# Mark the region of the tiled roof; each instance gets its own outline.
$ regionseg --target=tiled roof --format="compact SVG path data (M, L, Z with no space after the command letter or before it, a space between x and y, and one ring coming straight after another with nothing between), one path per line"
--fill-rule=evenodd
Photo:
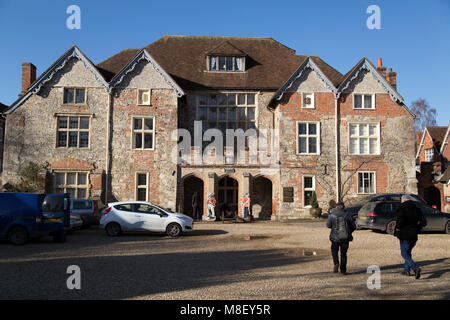
M441 146L442 143L445 137L448 127L446 126L428 126L426 127L429 133L433 140L434 145L436 146L437 150L440 150Z
M184 89L190 90L213 89L259 89L278 90L291 76L308 56L296 55L295 51L270 38L209 37L193 36L164 36L158 40L145 47L145 48L173 79ZM247 55L246 66L246 72L241 73L223 72L206 72L206 59L207 55L219 50L221 54L237 54L241 52ZM97 68L101 71L106 80L110 79L126 65L137 53L141 49L126 49L98 64ZM313 55L312 59L336 87L343 78L341 74L318 57Z

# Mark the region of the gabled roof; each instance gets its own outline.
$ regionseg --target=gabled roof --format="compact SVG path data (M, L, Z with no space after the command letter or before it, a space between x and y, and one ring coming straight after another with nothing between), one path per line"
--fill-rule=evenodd
M164 70L147 51L146 49L141 49L123 68L123 69L114 76L109 83L109 87L108 91L111 92L113 88L122 82L126 75L134 70L136 66L141 60L145 60L149 62L157 72L159 72L165 80L175 91L178 97L182 97L185 93L177 83L173 80L171 76L167 74Z
M428 134L429 135L433 142L433 144L436 149L436 150L440 152L442 142L443 142L448 130L448 127L436 126L426 126L420 138L420 143L417 151L416 158L419 158L420 154L421 154L424 143L425 138Z
M219 55L238 56L243 56L247 55L247 54L238 48L233 45L228 41L225 41L220 44L208 52L207 51L207 55Z
M70 59L75 57L82 61L86 68L92 72L96 80L100 83L108 90L108 84L102 75L92 62L85 56L77 46L73 45L70 49L65 52L62 56L45 71L41 74L39 78L29 87L29 89L14 102L7 111L3 112L6 114L9 114L15 110L19 106L30 96L33 94L37 94L46 83L53 79L54 76L61 70L62 70Z
M295 51L270 38L211 37L195 36L165 36L145 47L147 51L184 90L222 89L263 90L279 90L283 85L305 60L307 56L296 55ZM210 73L206 71L206 55L214 51L230 54L230 50L236 53L240 51L246 54L246 71L237 73L225 72ZM102 71L105 77L117 74L141 49L127 49L96 65ZM314 61L333 83L339 82L342 75L319 58L314 56Z
M348 72L343 76L343 79L339 86L338 91L338 98L340 94L350 86L351 82L357 78L361 70L366 70L370 72L374 77L383 87L389 94L392 100L396 101L403 104L404 99L389 83L384 76L380 74L373 64L365 57L364 57ZM408 108L406 108L411 114Z
M318 75L325 83L328 88L336 95L337 93L337 89L332 82L324 73L314 61L314 58L308 56L304 61L279 90L277 92L274 96L277 101L281 100L282 96L288 89L292 87L296 80L301 77L304 71L308 68L314 70Z
M450 124L447 128L447 130L443 140L442 140L440 152L442 154L444 154L445 151L448 146L449 142L450 144L449 138L450 140Z

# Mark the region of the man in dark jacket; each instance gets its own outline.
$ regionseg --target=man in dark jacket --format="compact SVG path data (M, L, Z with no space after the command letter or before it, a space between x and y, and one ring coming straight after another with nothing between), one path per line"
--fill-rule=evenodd
M416 279L420 279L421 270L412 259L412 255L411 253L418 239L418 232L427 224L426 220L421 211L414 203L409 195L403 195L401 201L402 203L396 213L397 215L396 226L394 234L400 241L401 254L405 261L404 271L401 273L404 275L410 275L411 268L414 272Z
M333 256L334 267L333 272L337 273L340 267L341 274L346 275L347 257L347 253L349 246L349 242L353 240L352 233L356 228L355 223L351 215L346 213L344 209L344 204L340 201L336 206L335 210L332 210L328 218L326 223L327 227L331 229L330 235L332 258ZM338 258L339 249L341 254L341 260L339 265L339 256Z

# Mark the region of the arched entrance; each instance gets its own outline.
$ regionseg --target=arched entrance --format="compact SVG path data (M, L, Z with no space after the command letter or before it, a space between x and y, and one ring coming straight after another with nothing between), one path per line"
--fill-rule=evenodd
M219 211L217 212L219 216L222 216L222 210L224 214L224 218L232 218L237 215L238 207L238 181L230 177L227 176L220 179L218 183L218 199L217 197Z
M204 198L203 200L204 190L204 185L203 181L199 178L194 176L189 176L184 179L183 184L184 195L183 200L184 198L183 205L183 213L193 218L193 208L192 204L194 193L197 193L197 200L200 220L203 213L203 206Z
M252 182L250 196L251 199L252 213L255 218L262 219L271 219L272 211L272 200L273 196L272 191L272 181L264 177L255 177Z
M427 204L431 206L436 206L440 211L441 207L441 195L439 189L433 186L431 187L424 188L423 193L423 197Z

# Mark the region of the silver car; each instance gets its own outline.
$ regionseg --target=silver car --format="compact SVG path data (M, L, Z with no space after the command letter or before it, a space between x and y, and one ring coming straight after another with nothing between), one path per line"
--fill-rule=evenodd
M164 232L173 237L179 236L183 232L189 232L193 230L193 218L180 213L173 213L156 205L149 202L135 201L121 202L109 203L107 208L103 211L99 227L105 230L108 236L119 236L122 232L139 231Z

